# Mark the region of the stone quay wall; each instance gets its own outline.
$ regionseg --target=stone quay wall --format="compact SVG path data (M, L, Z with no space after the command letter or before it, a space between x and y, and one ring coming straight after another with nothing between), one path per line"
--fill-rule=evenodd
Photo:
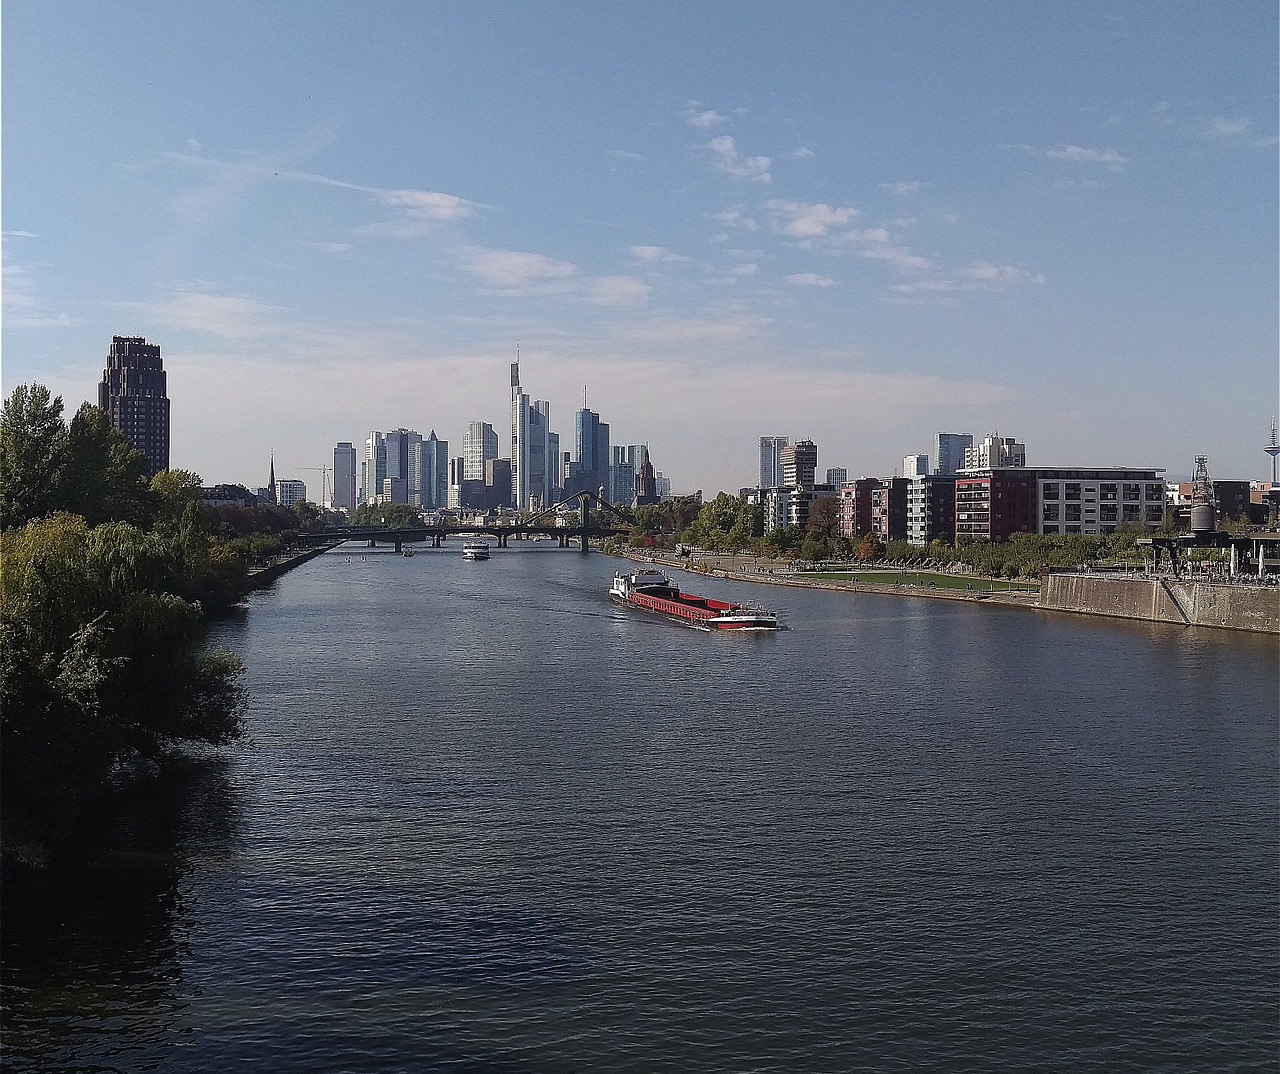
M1053 573L1046 578L1041 591L1040 608L1160 622L1280 634L1280 587L1209 583L1148 576L1127 577L1085 573Z

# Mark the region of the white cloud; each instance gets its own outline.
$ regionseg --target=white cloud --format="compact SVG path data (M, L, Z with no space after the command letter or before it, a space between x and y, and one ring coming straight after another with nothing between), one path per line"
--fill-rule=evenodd
M1066 145L1061 147L1044 150L1044 156L1059 161L1102 165L1113 171L1121 170L1129 163L1129 159L1112 149L1087 148L1074 145Z
M933 262L927 258L911 253L905 249L888 244L876 244L867 246L859 251L861 257L882 260L901 271L923 271L932 267Z
M730 274L736 276L753 276L758 274L759 270L759 265L755 263L744 263L733 267L730 271Z
M664 247L639 245L630 247L629 254L635 260L646 263L673 262L686 262L690 258L675 253Z
M353 247L350 243L295 240L295 244L306 249L310 249L325 253L342 253L350 251Z
M851 222L858 214L858 210L848 207L836 208L824 203L808 203L774 200L764 202L764 207L771 215L774 229L793 238L804 240L811 240L825 237L833 228L842 227Z
M260 340L272 335L287 334L290 330L281 321L282 308L263 303L249 296L218 294L195 290L183 290L158 303L126 303L123 307L140 311L158 326L206 334L235 343Z
M1232 120L1228 120L1221 117L1215 117L1208 125L1206 132L1210 137L1228 139L1242 137L1248 134L1252 125L1252 120L1248 117Z
M711 140L706 146L712 151L714 165L720 170L734 177L765 183L772 183L770 171L771 159L766 156L743 157L738 151L734 139L726 134Z
M749 231L758 230L759 224L752 218L745 215L745 210L743 206L738 206L712 215L710 219L724 226L738 228Z
M800 273L786 276L785 279L790 283L796 286L826 288L835 286L836 281L829 277L814 273Z
M727 121L727 117L712 110L703 110L694 105L690 105L684 113L686 121L690 126L701 129L711 128Z
M454 221L474 216L472 204L456 196L443 193L409 189L377 191L379 201L390 207L403 209L411 219L430 221Z
M887 183L881 184L881 188L897 196L905 196L917 193L923 188L924 184L918 181L905 181L901 180L891 183Z
M812 148L804 144L791 152L791 159L800 160L805 160L814 158L816 154Z
M7 328L35 328L66 327L72 323L66 313L52 314L42 309L31 280L24 269L6 259L0 267L0 294L3 298L4 323Z
M464 268L484 284L505 291L528 293L579 275L577 267L569 263L555 260L540 254L469 247L460 252Z
M685 345L733 342L756 337L766 331L772 323L771 319L739 310L727 310L721 313L713 313L692 317L654 316L640 323L621 326L616 332L618 340L632 343Z
M642 163L647 162L647 157L638 153L618 149L608 150L608 155L618 160L637 163Z
M596 305L608 307L634 307L644 305L648 300L652 289L644 282L633 277L621 276L594 278L588 286L588 300Z

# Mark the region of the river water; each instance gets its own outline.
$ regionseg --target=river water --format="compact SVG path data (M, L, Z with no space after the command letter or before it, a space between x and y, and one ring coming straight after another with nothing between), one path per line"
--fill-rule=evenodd
M1280 807L1276 639L901 596L838 594L693 578L693 592L761 599L780 610L790 629L756 637L710 635L608 604L603 593L619 561L540 544L464 563L457 545L404 558L383 550L338 549L288 574L213 632L245 659L252 696L250 747L194 760L104 809L86 846L4 891L4 1064L14 1071L267 1071L1272 1071L1280 1053Z

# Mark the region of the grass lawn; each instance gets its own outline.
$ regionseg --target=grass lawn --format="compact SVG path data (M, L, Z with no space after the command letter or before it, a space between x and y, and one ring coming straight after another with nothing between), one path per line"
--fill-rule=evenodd
M1038 591L1039 586L1033 583L985 579L927 572L903 571L884 572L870 571L851 571L835 573L799 573L797 577L807 580L832 582L855 583L922 588L946 589L977 592Z

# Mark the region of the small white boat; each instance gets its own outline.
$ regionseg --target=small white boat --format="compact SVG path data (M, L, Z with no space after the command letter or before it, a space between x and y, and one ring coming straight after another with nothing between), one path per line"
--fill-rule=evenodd
M486 541L469 540L464 543L462 554L464 559L477 561L482 560L488 560L490 557L490 550L489 545Z

